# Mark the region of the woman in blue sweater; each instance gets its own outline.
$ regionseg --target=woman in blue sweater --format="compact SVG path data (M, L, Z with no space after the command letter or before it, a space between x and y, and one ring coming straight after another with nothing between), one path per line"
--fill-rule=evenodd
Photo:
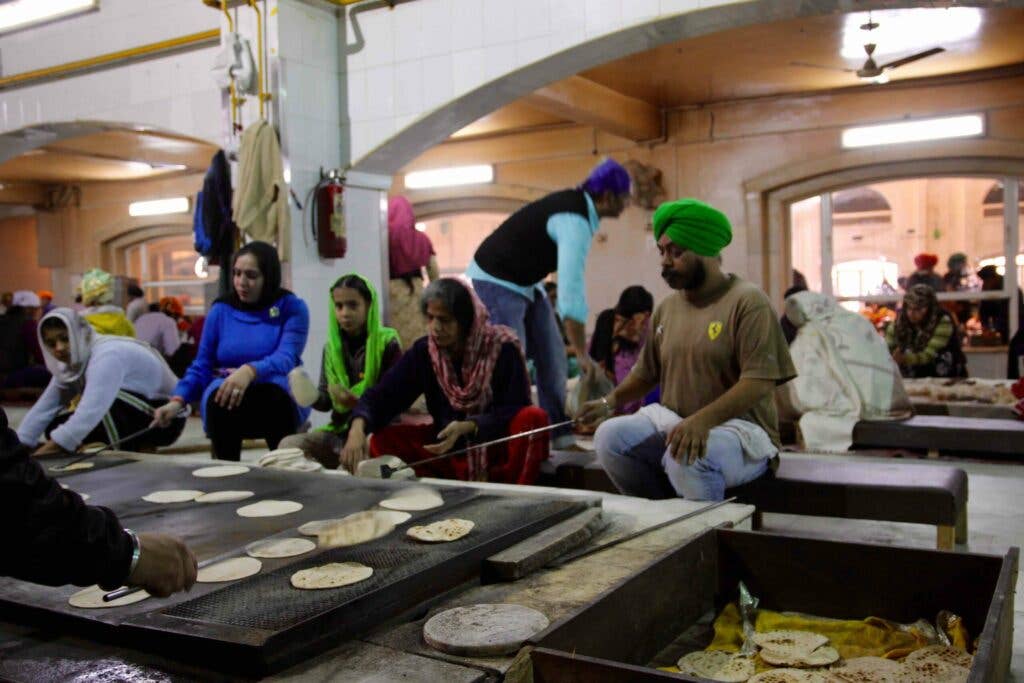
M232 262L232 291L230 296L218 298L210 309L196 357L177 386L171 401L156 411L155 420L161 423L178 413L182 405L200 398L205 430L211 441L214 458L239 461L242 438L263 438L273 450L284 437L295 432L309 414L309 408L300 408L290 396L287 377L289 372L301 363L300 357L307 339L309 323L308 308L302 300L281 286L281 267L277 253L271 245L258 241L247 244L236 253Z

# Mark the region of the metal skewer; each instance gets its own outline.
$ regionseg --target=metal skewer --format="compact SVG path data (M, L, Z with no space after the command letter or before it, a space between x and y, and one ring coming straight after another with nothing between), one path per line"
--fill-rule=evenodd
M103 446L97 450L89 452L67 463L61 467L66 468L95 456L107 450L109 450L121 444L132 440L156 428L157 425L152 424L127 436L121 438ZM190 408L186 405L173 419L177 419L183 417L188 417L190 413Z
M547 565L548 568L554 568L621 544L646 534L697 516L737 500L735 496L702 507L698 509L655 525L648 527L614 540L557 559Z
M142 587L134 586L126 586L104 594L102 597L103 602L110 602L144 590ZM211 558L197 563L197 571L216 562L220 561L220 558Z
M467 453L475 449L484 448L550 431L574 424L577 420L573 419L558 423L481 443L472 445L459 450L439 455L410 464L406 463L397 467L393 467L386 464L380 464L380 474L382 479L388 479L397 472Z

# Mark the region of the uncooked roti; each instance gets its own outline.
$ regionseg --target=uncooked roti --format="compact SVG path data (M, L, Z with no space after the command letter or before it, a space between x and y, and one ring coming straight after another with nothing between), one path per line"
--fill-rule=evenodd
M240 490L227 490L225 491L220 491L205 493L196 498L196 502L207 503L235 502L246 499L253 496L255 492Z
M407 531L407 536L419 541L428 542L449 542L457 540L469 534L475 525L473 521L463 519L453 518L438 521L424 526L412 526Z
M550 621L544 614L528 607L512 604L478 604L446 610L430 618L424 626L423 634L426 642L435 649L455 655L476 656L505 655L516 652L528 638L548 627Z
M63 472L81 470L89 469L94 467L94 462L79 462L61 466L58 465L49 467L51 471L59 472Z
M102 598L108 591L94 585L77 592L70 596L68 601L71 606L79 608L93 609L119 607L136 603L149 598L151 594L142 590L130 594L110 602L104 602Z
M267 540L249 544L246 548L246 553L252 557L270 559L292 557L306 553L316 548L316 544L309 539L295 538L285 538Z
M203 492L198 490L163 490L152 492L142 497L142 500L153 503L157 503L166 504L192 501L203 495Z
M301 503L294 501L272 500L263 500L237 509L237 515L244 517L265 517L285 515L299 511L304 507Z
M425 487L412 487L398 492L394 496L380 501L379 505L387 509L403 511L420 511L440 507L444 502L440 494L433 490Z
M217 465L200 468L191 472L194 476L202 478L214 478L232 476L247 473L249 468L242 465Z
M319 390L312 380L301 367L295 367L288 375L289 386L292 394L299 406L306 407L312 406L316 402L319 397Z
M373 572L372 568L357 562L343 562L341 563L331 563L298 571L291 576L291 583L293 587L301 589L323 589L340 587L357 583L372 577Z
M207 566L199 570L196 581L200 583L212 583L238 580L258 573L262 567L261 561L252 557L236 557Z
M678 661L677 666L682 673L712 680L733 683L743 683L755 674L755 665L752 658L721 651L708 650L689 653Z

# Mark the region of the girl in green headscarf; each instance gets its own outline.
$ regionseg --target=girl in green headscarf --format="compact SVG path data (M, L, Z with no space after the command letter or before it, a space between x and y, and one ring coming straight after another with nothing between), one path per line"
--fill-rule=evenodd
M340 454L347 437L351 412L364 392L378 382L381 376L396 363L401 354L400 341L396 330L382 325L377 293L368 280L358 274L350 273L339 278L330 289L330 322L327 342L324 346L317 400L312 407L317 410L331 412L331 420L327 425L304 434L290 435L280 442L279 448L299 448L309 457L332 469L337 468Z

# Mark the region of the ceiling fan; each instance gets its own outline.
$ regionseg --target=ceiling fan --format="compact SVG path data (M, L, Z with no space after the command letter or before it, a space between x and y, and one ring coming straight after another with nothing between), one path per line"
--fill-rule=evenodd
M873 56L877 46L872 41L863 46L867 56L863 65L858 69L829 66L804 62L791 62L791 66L797 66L832 70L853 73L860 79L880 83L888 82L887 72L904 65L944 52L944 48L936 47L895 60L881 65L877 64ZM872 21L869 14L868 22L860 26L862 30L870 32L879 27L878 23Z

